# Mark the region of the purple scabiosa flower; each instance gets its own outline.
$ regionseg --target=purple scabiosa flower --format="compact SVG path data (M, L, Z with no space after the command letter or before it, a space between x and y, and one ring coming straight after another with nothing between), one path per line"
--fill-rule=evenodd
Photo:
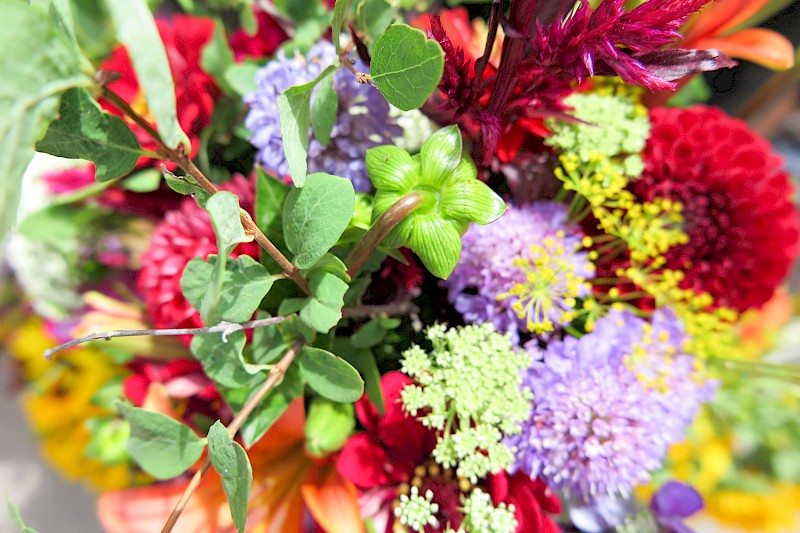
M686 336L676 315L671 310L657 310L649 323L630 312L612 310L597 322L594 330L580 338L569 337L551 342L544 351L530 344L527 348L536 360L525 373L523 383L535 393L532 414L522 433L508 438L506 443L515 450L515 469L523 471L533 477L542 476L549 485L564 492L569 499L590 503L605 495L628 496L633 487L648 480L650 471L659 468L669 445L681 439L701 403L710 399L716 386L715 382L702 380L694 357L681 351Z
M667 533L693 533L693 531L683 523L684 519L689 517L703 509L704 503L701 495L691 486L675 481L668 481L654 495L649 506L662 532Z
M468 323L492 322L498 331L510 334L513 342L519 342L519 330L541 332L572 320L575 298L587 295L591 291L585 280L594 276L594 267L585 251L580 251L584 236L579 227L567 221L567 207L557 202L540 202L516 207L510 206L506 213L493 223L483 226L473 225L462 238L462 252L458 265L445 283L448 289L448 299Z
M338 112L329 143L325 147L311 134L308 149L308 172L324 172L348 178L353 182L356 191L368 192L371 188L364 160L367 149L384 144L392 144L393 138L402 135L402 130L389 115L389 105L380 93L371 86L357 83L349 71L339 70L334 75L334 88L338 96ZM288 58L284 51L279 51L276 58L265 65L256 74L257 90L245 96L243 101L251 107L244 123L252 133L250 141L258 149L257 160L267 170L285 177L289 172L283 149L278 102L280 96L287 88L313 81L326 67L337 62L334 46L326 40L317 44L304 56L298 54ZM369 68L356 58L355 68L366 73Z

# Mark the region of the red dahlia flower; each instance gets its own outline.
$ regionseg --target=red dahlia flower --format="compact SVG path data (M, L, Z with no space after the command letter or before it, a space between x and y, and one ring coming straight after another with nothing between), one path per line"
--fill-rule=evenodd
M177 116L181 127L191 140L191 157L199 150L199 134L210 121L215 101L219 94L219 90L211 76L201 69L200 62L203 48L212 39L215 22L211 19L194 17L186 15L175 15L168 19L157 19L156 24L165 47L176 89ZM101 66L102 70L112 71L121 74L120 78L108 84L108 88L119 95L144 117L150 118L143 94L126 49L120 45L114 49L111 55ZM143 148L155 151L156 143L139 127L129 121L130 126ZM100 102L107 111L120 115L119 111L105 101ZM143 157L139 162L139 166L146 166L151 160Z
M282 28L270 15L254 6L254 11L257 23L257 31L254 35L250 35L242 28L237 29L231 36L229 42L236 61L241 61L247 58L262 58L271 56L288 37Z
M145 299L148 311L156 328L184 328L199 327L203 325L198 313L183 296L180 285L180 280L186 264L195 257L205 258L210 254L216 254L218 250L215 236L209 215L191 198L186 198L178 209L166 213L163 220L155 230L150 248L141 258L142 267L137 284L138 290ZM254 198L253 183L240 175L219 188L236 193L242 207L250 211ZM235 247L232 257L247 255L257 259L259 253L257 244L250 242Z
M361 491L362 514L370 514L377 531L393 532L392 504L411 483L418 485L421 493L431 490L434 494L433 501L439 505L438 516L441 528L425 527L427 533L443 531L446 525L457 528L462 521L459 481L451 471L444 470L432 460L431 453L436 443L436 434L403 412L399 392L412 381L400 372L390 372L382 377L381 386L385 402L385 413L381 416L365 396L356 403L356 415L367 431L350 437L339 455L337 467L343 478L351 480ZM515 516L519 525L517 532L557 533L561 531L545 512L560 513L560 502L541 480L532 480L523 474L509 475L502 473L488 478L485 488L496 504L502 502L515 505Z
M799 222L797 209L792 200L793 187L780 157L772 152L770 144L751 131L744 122L727 116L721 111L712 107L696 106L689 109L656 108L651 112L652 132L644 152L646 171L633 185L634 193L643 201L664 196L679 201L684 205L685 230L690 239L688 244L672 248L666 255L668 268L685 271L684 288L710 293L718 304L742 311L766 303L787 274L798 253Z

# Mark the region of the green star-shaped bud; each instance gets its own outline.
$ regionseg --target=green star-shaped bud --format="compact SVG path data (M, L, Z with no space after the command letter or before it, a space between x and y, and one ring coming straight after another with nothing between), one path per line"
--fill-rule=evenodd
M393 229L383 244L390 247L407 246L415 252L429 271L440 278L447 278L456 266L461 252L461 237L471 223L488 224L504 213L506 207L502 199L485 184L477 179L477 170L470 157L463 152L461 135L456 126L449 126L436 132L423 144L420 154L413 156L397 146L383 146L369 149L366 156L366 166L376 191L373 207L373 223L396 202L407 195L416 194L420 199L419 206Z

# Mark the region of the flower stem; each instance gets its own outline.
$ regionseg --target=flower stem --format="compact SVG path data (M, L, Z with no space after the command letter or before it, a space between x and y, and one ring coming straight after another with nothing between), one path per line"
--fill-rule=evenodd
M344 261L348 269L347 273L351 278L355 276L366 261L372 254L387 235L412 212L419 207L423 196L418 192L413 192L396 201L391 207L378 218L369 230L353 249Z
M228 426L229 436L234 437L248 417L267 393L281 382L287 370L302 347L304 341L298 340L294 345L271 370L269 377L242 409ZM161 533L170 533L192 496L199 486L202 479L211 466L210 458L206 458L191 480L163 527Z
M157 154L162 157L177 165L195 180L199 186L212 195L220 191L180 148L174 149L167 146L158 132L152 125L138 113L122 98L103 85L100 89L100 94L143 129L158 145ZM254 236L255 240L278 264L287 276L295 282L305 294L310 294L310 289L306 280L297 268L280 252L255 223L250 214L241 209L241 220L245 233Z

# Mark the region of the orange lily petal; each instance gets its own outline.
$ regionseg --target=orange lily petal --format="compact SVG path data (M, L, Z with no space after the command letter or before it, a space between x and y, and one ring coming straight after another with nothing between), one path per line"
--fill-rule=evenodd
M771 30L760 28L751 28L739 31L726 37L700 40L694 46L699 49L717 49L729 56L748 60L774 70L784 70L790 68L794 65L794 50L791 42L783 36Z
M348 480L341 477L336 469L335 464L331 462L318 468L316 472L312 472L301 490L303 497L310 512L319 525L328 533L365 533L364 523L359 511L357 490L355 486Z
M701 12L691 17L682 29L684 40L681 47L696 48L687 44L700 39L715 37L747 20L754 15L766 4L768 0L720 0L706 5Z

